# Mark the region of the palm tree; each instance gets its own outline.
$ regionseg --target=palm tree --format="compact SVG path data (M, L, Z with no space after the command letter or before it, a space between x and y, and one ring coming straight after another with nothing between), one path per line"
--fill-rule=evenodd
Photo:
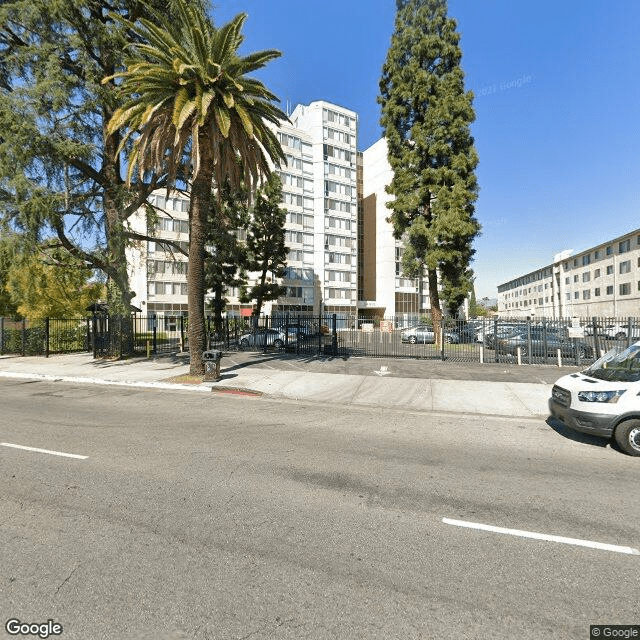
M260 51L243 57L237 53L243 38L241 30L247 16L243 12L218 30L198 4L184 0L172 0L175 10L171 21L156 12L134 24L117 17L137 35L140 41L130 44L124 70L103 81L107 82L120 78L125 102L114 114L108 125L108 131L126 130L118 152L130 147L127 181L131 182L137 167L137 180L144 180L149 171L167 174L169 185L175 185L179 173L187 174L190 182L188 293L189 320L188 331L191 361L190 370L192 375L203 375L202 353L206 343L204 305L204 267L206 223L216 185L222 185L227 179L232 187L246 186L252 192L262 178L271 174L270 161L278 165L284 160L283 150L268 123L277 125L288 117L274 104L278 99L260 81L246 76L281 55L277 50Z

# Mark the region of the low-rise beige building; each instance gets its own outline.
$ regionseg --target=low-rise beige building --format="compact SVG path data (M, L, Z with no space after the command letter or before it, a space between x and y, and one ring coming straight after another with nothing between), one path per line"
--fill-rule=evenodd
M520 276L498 286L498 315L504 318L539 317L559 319L573 317L640 317L640 228L576 254L568 250L554 256L552 263L535 271Z

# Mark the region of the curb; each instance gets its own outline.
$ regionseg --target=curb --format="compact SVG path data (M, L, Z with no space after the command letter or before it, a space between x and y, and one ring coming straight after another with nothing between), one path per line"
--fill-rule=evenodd
M4 377L18 379L29 379L42 380L56 382L66 382L98 385L164 389L165 390L182 390L208 393L212 391L210 387L202 385L184 385L172 383L129 381L122 381L97 378L66 376L58 376L47 374L0 372L0 377Z

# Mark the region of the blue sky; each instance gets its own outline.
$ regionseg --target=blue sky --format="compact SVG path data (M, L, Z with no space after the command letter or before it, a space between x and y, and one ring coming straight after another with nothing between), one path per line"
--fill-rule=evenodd
M480 160L477 174L481 190L475 212L484 230L474 244L477 298L497 296L497 285L551 263L554 254L566 249L582 250L640 227L640 38L640 3L636 0L538 0L528 3L516 0L449 0L449 14L458 21L467 87L475 92L476 121L472 127ZM242 11L248 12L243 52L275 47L284 54L258 75L286 106L324 99L352 109L359 113L359 149L364 150L381 137L378 83L394 26L395 0L231 0L215 2L212 16L218 26Z

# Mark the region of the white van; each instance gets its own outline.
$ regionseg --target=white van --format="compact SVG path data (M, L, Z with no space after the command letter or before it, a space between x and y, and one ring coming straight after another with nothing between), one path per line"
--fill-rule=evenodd
M549 404L550 414L572 429L582 432L605 437L614 437L617 443L624 452L633 456L640 456L640 341L625 349L613 348L583 372L566 375L559 379L553 387Z

